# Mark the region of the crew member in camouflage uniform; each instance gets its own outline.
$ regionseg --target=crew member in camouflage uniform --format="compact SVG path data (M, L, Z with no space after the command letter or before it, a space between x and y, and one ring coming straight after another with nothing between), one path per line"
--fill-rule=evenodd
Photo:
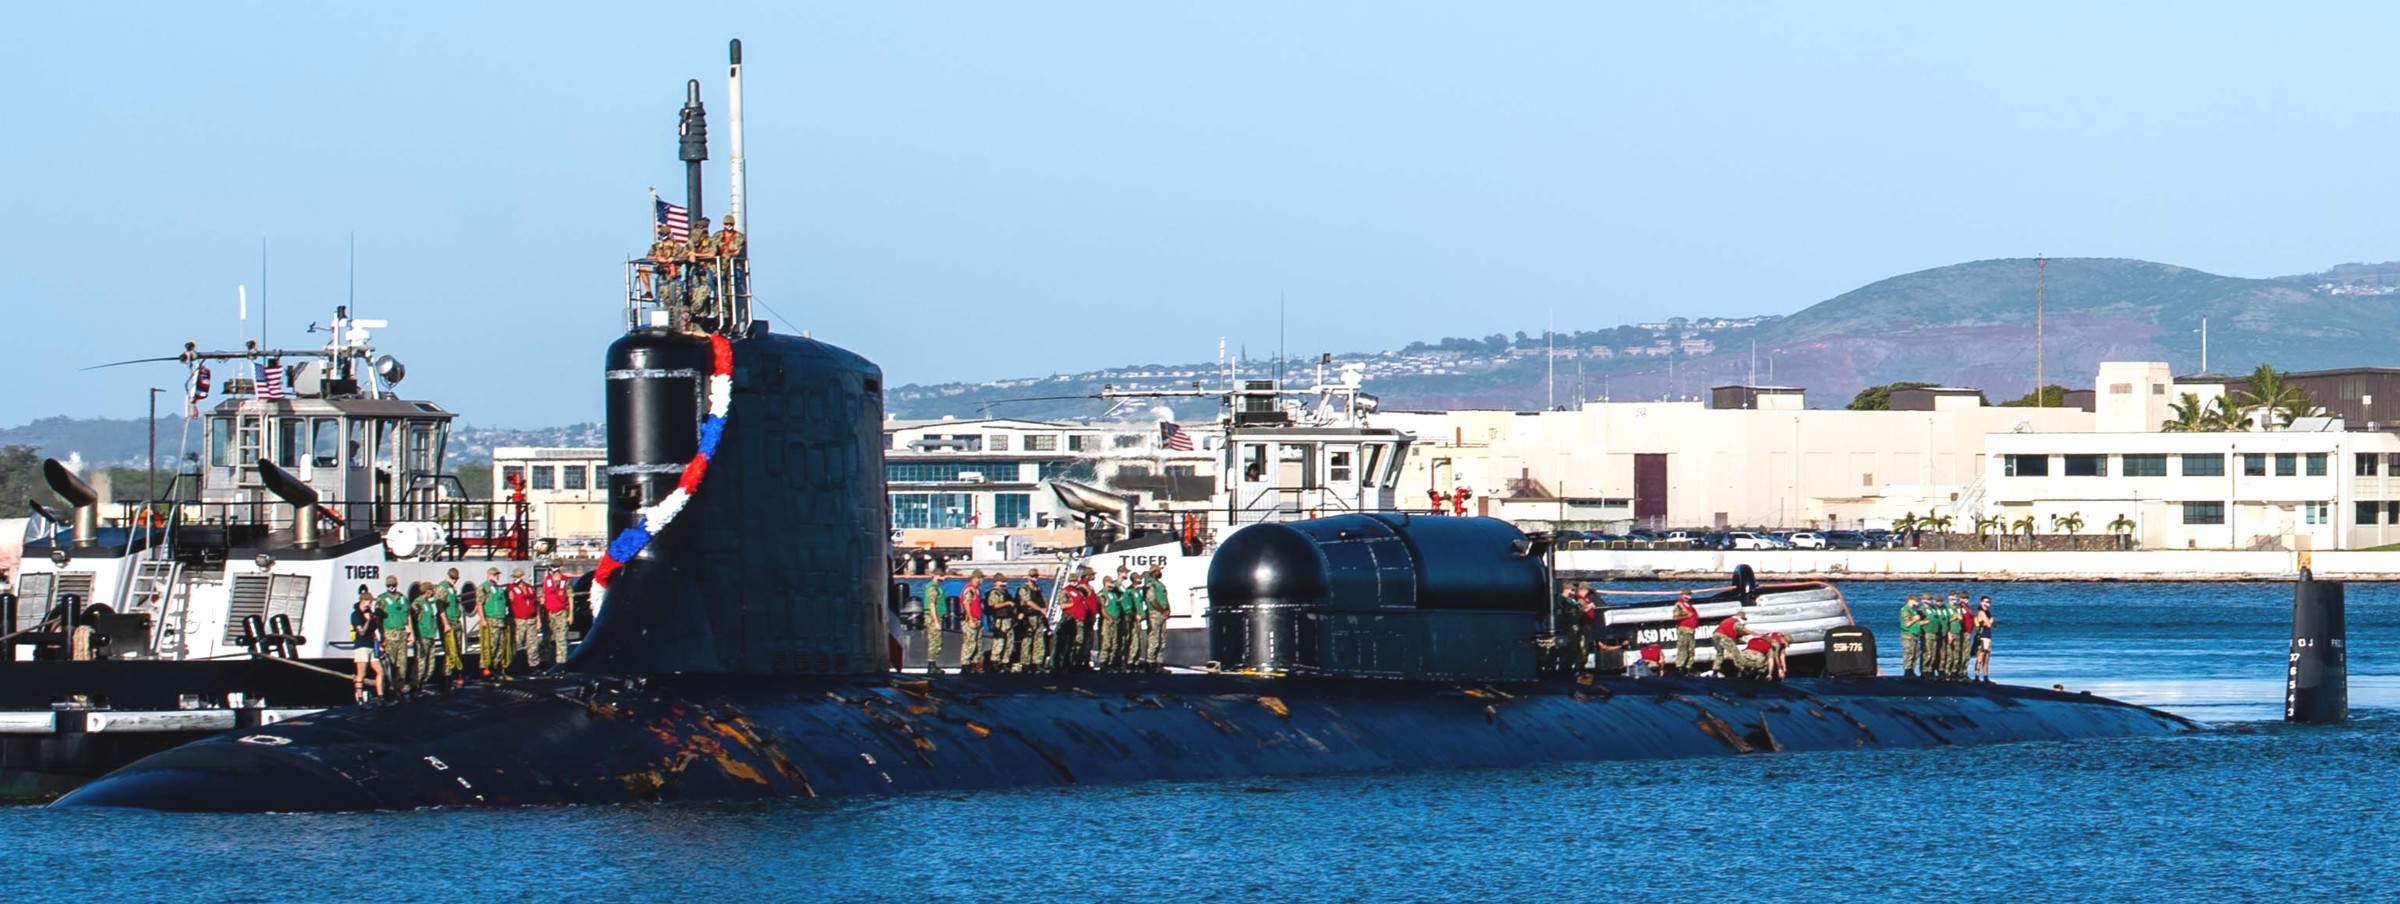
M985 608L984 584L985 574L980 570L974 570L963 587L959 600L962 616L961 632L963 641L960 667L962 672L982 670Z
M408 656L411 650L409 602L399 589L397 576L384 577L385 591L376 598L377 607L382 616L382 650L386 661L385 672L391 676L395 691L404 694L409 690Z
M1961 593L1953 596L1946 618L1950 633L1948 658L1946 666L1946 675L1952 680L1964 680L1967 675L1967 667L1970 656L1971 620L1967 606L1968 595Z
M1101 581L1098 596L1100 605L1093 643L1099 671L1114 671L1117 665L1115 640L1121 619L1117 616L1122 604L1122 593L1117 586L1115 577L1103 575Z
M1150 670L1162 670L1166 644L1167 621L1171 612L1167 591L1162 579L1163 567L1153 563L1149 568L1142 588L1147 604L1143 617L1146 646L1140 657L1142 666Z
M942 581L938 574L926 580L921 598L921 611L924 621L927 674L940 674L940 662L946 633L945 623L951 613L951 606L948 598L942 590Z
M418 691L432 690L436 662L440 651L441 615L438 603L430 594L430 587L424 582L412 582L409 589L409 603L412 614L414 634L411 646L414 658L412 680Z
M433 583L433 597L440 606L443 652L443 674L447 682L456 683L462 680L464 675L463 654L465 616L460 599L454 588L460 577L456 567L447 571L447 580Z
M513 656L509 642L506 592L500 581L501 572L497 567L487 568L486 579L479 585L477 595L480 602L479 631L479 664L485 678L504 675Z
M1900 610L1900 633L1903 673L1904 677L1915 677L1920 670L1922 654L1922 638L1924 623L1920 606L1920 596L1911 593Z
M682 305L685 297L680 280L685 261L690 255L689 245L672 237L668 226L662 223L657 226L657 239L650 248L648 256L652 285L652 296L671 308Z
M510 622L513 638L511 653L512 661L521 652L527 672L537 669L539 663L539 645L541 638L540 608L537 589L527 579L523 568L514 568L507 589Z
M716 293L714 288L716 255L714 240L708 230L709 220L702 216L694 221L690 251L689 307L694 317L716 317Z
M1009 589L1005 573L996 572L989 587L985 592L984 611L991 624L994 646L987 651L992 671L1003 672L1015 670L1017 615L1018 607Z
M1019 672L1041 672L1048 659L1048 644L1049 612L1046 596L1039 587L1040 573L1037 569L1029 569L1016 591L1018 626L1020 634L1016 659Z

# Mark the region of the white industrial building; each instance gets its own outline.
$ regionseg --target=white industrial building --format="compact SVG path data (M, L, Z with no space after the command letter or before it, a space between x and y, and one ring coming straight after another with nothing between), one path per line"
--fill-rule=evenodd
M2084 533L2100 534L2121 517L2134 523L2132 535L2143 548L2204 549L2359 549L2400 541L2400 435L2387 431L2352 431L2338 418L2304 418L2285 429L2226 432L2162 432L2174 399L2187 392L2206 399L2224 393L2222 382L2176 384L2164 362L2103 363L2095 389L2095 426L2087 431L1995 434L1987 439L1983 462L1986 512L2009 521L2030 517L2042 533L2053 533L2059 518L2080 518Z

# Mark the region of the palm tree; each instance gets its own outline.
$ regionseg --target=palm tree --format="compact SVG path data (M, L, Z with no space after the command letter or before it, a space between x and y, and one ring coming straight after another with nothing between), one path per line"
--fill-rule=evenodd
M2004 519L1997 517L1977 516L1974 520L1974 530L1979 542L1996 533L2005 533L2006 523ZM1993 545L1997 549L1997 541L1995 537Z
M2237 409L2225 396L2219 396L2211 400L2209 408L2202 418L2204 432L2241 432L2250 430L2251 422L2244 412Z
M2209 412L2206 406L2195 393L2181 393L2179 399L2172 404L2173 418L2160 424L2161 432L2206 432L2210 430Z
M2029 514L2016 519L2011 526L2017 531L2023 534L2026 546L2030 548L2036 525L2036 520Z
M1949 536L1949 532L1954 520L1949 514L1938 514L1926 519L1925 526L1936 533L1942 548L1946 549Z
M1893 529L1909 539L1911 548L1916 545L1915 541L1917 532L1923 527L1923 522L1912 512L1904 513L1904 516L1894 522Z
M2085 525L2085 521L2080 516L2080 511L2075 511L2063 516L2052 516L2053 529L2069 535L2071 548L2080 548L2076 536Z
M2267 425L2271 428L2285 427L2298 417L2309 416L2316 407L2304 389L2289 382L2284 374L2276 371L2269 364L2263 363L2248 377L2247 386L2240 394L2239 402L2245 412L2264 411L2268 416Z
M2126 548L2129 544L2130 535L2137 527L2136 523L2125 515L2121 514L2106 525L2106 530L2117 536L2119 549Z

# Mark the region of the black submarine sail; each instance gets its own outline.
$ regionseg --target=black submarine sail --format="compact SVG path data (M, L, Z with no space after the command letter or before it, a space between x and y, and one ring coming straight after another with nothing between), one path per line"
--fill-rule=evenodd
M1211 653L1243 674L894 676L887 668L881 373L871 362L821 341L773 333L750 317L746 258L705 277L646 283L605 363L612 529L594 629L559 673L479 685L392 707L338 709L211 738L148 757L71 793L53 805L196 811L310 811L830 796L960 789L1898 747L2176 733L2192 723L2143 707L2037 689L1902 679L1757 681L1540 677L1535 646L1553 589L1539 541L1493 519L1355 515L1250 527L1228 542L1211 566ZM706 120L690 90L681 120L695 226Z

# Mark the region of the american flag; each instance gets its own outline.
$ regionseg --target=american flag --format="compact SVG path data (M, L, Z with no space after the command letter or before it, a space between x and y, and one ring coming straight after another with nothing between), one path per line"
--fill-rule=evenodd
M284 368L279 361L271 361L262 367L256 385L256 398L263 400L280 400L286 397Z
M1161 421L1161 443L1163 448L1170 451L1193 451L1194 445L1190 434L1171 421Z
M667 226L669 237L677 241L690 241L690 226L688 210L684 207L654 198L654 223Z

